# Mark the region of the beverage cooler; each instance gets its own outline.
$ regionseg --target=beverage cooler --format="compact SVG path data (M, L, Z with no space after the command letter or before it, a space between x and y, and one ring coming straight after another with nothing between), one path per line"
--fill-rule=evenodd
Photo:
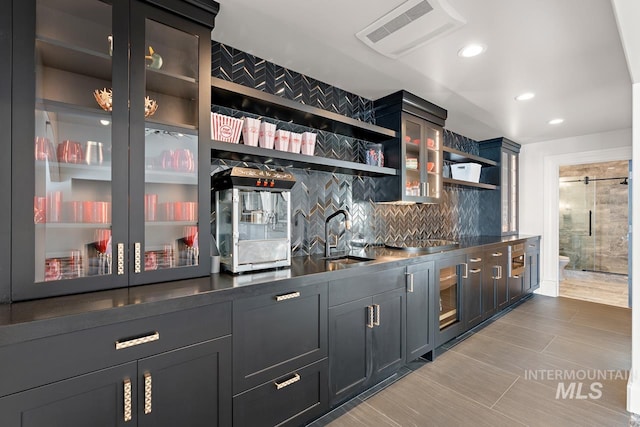
M295 183L295 179L291 173L271 170L267 171L249 168L234 167L212 175L212 190L215 195L215 234L220 254L221 268L234 273L291 266L290 207L290 190Z

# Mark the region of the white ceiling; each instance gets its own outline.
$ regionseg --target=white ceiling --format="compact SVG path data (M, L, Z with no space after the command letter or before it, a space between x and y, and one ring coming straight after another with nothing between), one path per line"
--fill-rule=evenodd
M262 0L219 0L220 9L212 39L373 100L403 88L448 110L447 128L476 140L505 136L521 144L601 132L631 127L631 81L610 0L447 0L450 5L468 21L462 28L429 43L396 60L390 59L374 51L356 38L355 34L406 0ZM457 51L468 42L479 42L487 46L486 52L478 57L464 59L457 56ZM514 96L527 91L536 92L536 98L525 102L514 101ZM553 126L546 123L557 116L565 119L564 123Z

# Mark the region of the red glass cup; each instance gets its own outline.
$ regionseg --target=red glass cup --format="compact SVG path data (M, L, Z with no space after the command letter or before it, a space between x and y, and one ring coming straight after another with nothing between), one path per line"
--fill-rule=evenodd
M62 222L62 191L54 191L47 193L46 202L47 206L46 211L46 222Z
M173 169L180 172L195 172L195 163L193 153L188 149L178 149L173 152Z
M66 222L73 223L82 222L84 221L83 214L83 201L70 201L68 202L64 202L64 218Z
M157 215L158 205L158 194L145 194L145 221L158 221Z
M34 224L42 223L46 223L46 211L47 201L46 197L34 197Z
M198 233L198 227L196 226L185 226L183 232L184 236L183 239L185 244L189 247L193 247L197 245Z
M52 142L48 138L40 137L36 137L35 140L34 155L35 153L35 160L42 160L56 161L55 152Z
M82 163L84 159L81 143L69 140L65 140L57 146L57 157L59 162L68 163Z
M83 212L82 214L83 222L88 223L94 223L96 222L95 213L95 202L93 201L84 201L82 202L83 208Z

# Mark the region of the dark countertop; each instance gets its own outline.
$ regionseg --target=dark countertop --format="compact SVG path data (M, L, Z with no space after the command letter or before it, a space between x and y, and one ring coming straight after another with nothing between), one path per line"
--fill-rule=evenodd
M351 251L352 255L375 258L371 261L347 266L331 267L321 255L294 257L290 268L237 275L222 273L199 278L154 284L8 304L0 304L0 346L103 325L120 322L228 301L245 296L254 295L258 292L270 292L269 288L279 288L294 287L326 281L344 280L362 273L364 269L370 272L452 256L471 248L500 244L536 237L519 235L510 237L496 237L490 236L461 238L457 249L434 253L415 252L376 247Z

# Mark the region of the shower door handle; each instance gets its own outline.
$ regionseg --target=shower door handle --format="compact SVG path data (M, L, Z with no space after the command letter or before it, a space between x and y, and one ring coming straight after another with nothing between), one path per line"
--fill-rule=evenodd
M592 214L593 214L592 210L589 210L589 236L592 236Z

